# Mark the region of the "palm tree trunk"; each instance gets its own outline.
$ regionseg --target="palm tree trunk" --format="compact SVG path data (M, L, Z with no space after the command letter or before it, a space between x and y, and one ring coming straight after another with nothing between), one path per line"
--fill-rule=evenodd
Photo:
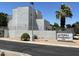
M61 17L61 24L60 22L61 28L65 29L63 28L65 28L65 17Z

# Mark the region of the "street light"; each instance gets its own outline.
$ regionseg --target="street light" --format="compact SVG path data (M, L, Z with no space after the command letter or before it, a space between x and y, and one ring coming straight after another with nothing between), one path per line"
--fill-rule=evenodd
M33 41L33 9L32 12L32 37L31 41ZM30 2L32 8L34 8L34 3L32 2Z

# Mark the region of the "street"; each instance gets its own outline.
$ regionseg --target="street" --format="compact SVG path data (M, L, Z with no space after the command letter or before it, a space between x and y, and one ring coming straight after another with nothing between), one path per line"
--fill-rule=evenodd
M75 48L63 47L55 46L41 45L28 43L26 43L14 42L8 41L0 40L0 49L2 49L7 50L20 52L29 54L33 56L79 56L79 48Z

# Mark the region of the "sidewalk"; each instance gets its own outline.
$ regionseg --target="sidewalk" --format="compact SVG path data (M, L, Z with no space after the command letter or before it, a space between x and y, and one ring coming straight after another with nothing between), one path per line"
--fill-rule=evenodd
M12 38L12 40L8 38L0 38L0 40L10 41L23 43L28 43L37 44L44 45L57 46L68 47L79 48L79 40L73 40L73 42L65 42L54 40L50 40L38 39L34 41L26 41L14 40Z
M3 51L5 54L5 56L31 56L31 55L24 53L17 52L13 51L0 49L0 56Z
M53 46L57 46L68 47L79 48L79 40L73 40L72 42L64 41L51 40L47 40L39 39L41 40L37 40L34 42L39 42L39 44L49 45Z

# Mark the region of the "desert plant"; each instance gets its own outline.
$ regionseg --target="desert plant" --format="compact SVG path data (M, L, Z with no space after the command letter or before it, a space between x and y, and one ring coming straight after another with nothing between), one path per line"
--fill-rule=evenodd
M21 40L24 41L29 41L30 39L30 37L28 33L23 33L21 36Z
M38 38L35 34L33 37L34 39L38 39Z
M5 56L5 53L3 52L1 52L1 56Z

